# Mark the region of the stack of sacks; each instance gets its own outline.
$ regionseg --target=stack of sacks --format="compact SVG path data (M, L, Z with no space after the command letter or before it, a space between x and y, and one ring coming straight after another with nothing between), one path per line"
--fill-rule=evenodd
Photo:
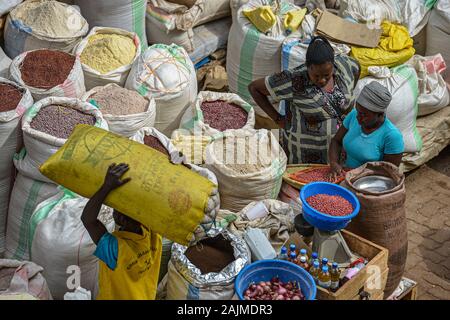
M163 43L169 45L173 43L184 47L189 54L192 60L196 63L208 56L220 48L225 47L228 39L228 31L231 25L230 10L230 5L229 0L217 0L213 1L203 0L149 0L147 11L147 35L150 44Z
M5 40L5 51L10 58L14 58L23 52L43 48L49 48L66 52L70 52L81 40L83 36L87 34L89 27L87 22L75 8L57 1L38 0L34 1L26 1L19 5L10 12L7 20L4 34Z
M7 222L6 245L5 257L17 259L29 259L29 234L28 230L30 218L38 204L58 193L57 185L39 172L39 167L66 142L76 125L83 123L107 129L107 124L99 110L90 104L77 99L50 97L38 102L28 109L22 120L23 139L25 148L14 157L14 164L18 171L10 199Z
M97 86L102 86L112 82L123 87L133 64L140 55L141 51L140 40L136 34L125 30L114 28L110 28L94 27L89 34L74 50L75 54L80 57L85 78L86 89L89 90Z
M269 1L272 5L276 20L275 24L268 32L264 33L260 32L244 14L244 10L250 10L258 8L265 5L267 1L261 0L251 0L247 3L239 8L236 20L233 24L230 32L227 50L227 69L230 91L239 95L247 102L254 105L256 114L261 117L268 119L267 115L260 107L256 106L248 90L248 85L253 81L281 71L281 51L283 42L286 38L284 23L284 19L288 11L300 8L286 1Z
M95 26L99 27L118 28L137 34L140 40L141 48L144 51L147 47L147 39L145 27L145 13L147 5L147 0L75 0L74 4L78 6L81 10L82 15L86 18L91 28Z
M170 138L173 131L178 129L182 115L189 106L195 101L197 93L197 85L195 69L189 57L183 48L174 44L169 46L162 44L158 44L150 47L145 51L141 55L133 65L126 83L126 88L138 91L142 95L149 98L154 98L156 103L156 113L155 128Z
M361 73L360 77L363 78L369 74L368 69L371 66L378 66L393 67L398 66L406 62L414 55L415 51L413 47L413 39L409 36L408 31L405 27L384 21L381 25L383 31L378 46L375 48L368 48L352 46L351 52L351 56L359 62L361 67Z

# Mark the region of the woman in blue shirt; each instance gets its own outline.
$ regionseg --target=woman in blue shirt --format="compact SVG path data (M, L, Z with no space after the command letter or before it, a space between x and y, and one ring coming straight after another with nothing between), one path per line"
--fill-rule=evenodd
M339 157L343 146L346 156L345 167L351 168L355 168L360 166L367 162L378 161L387 161L399 167L402 158L402 154L404 150L404 144L402 134L386 116L386 110L392 98L388 90L378 82L374 81L365 86L362 91L356 102L356 108L351 111L344 120L342 125L332 139L329 148L329 158L333 176L343 173L343 169L339 161Z

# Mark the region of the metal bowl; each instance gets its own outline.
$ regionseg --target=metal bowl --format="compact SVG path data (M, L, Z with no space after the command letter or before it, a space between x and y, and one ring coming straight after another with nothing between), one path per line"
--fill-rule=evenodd
M393 189L396 185L394 180L388 177L376 175L369 176L363 177L355 181L353 184L356 189L363 191L367 191L375 193L379 193L387 191Z

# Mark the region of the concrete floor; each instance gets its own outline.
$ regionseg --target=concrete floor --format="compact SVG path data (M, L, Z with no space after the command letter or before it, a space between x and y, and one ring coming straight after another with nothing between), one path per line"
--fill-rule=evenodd
M438 156L419 168L407 174L406 181L407 198L406 203L406 210L408 222L408 236L409 242L408 255L405 276L419 283L418 292L418 299L435 300L450 300L450 145Z

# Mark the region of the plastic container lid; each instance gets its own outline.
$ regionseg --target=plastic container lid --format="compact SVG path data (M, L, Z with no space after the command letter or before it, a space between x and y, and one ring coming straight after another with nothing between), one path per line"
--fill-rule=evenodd
M317 252L313 252L312 254L312 258L315 259L319 258L318 257L318 253Z
M281 249L281 253L284 254L288 253L287 252L287 249L284 245Z
M294 251L296 249L296 245L295 244L291 244L290 247L290 251Z
M305 255L306 255L307 251L305 249L301 249L300 252L300 254Z
M319 266L320 266L318 261L314 261L313 264L313 265L315 268L319 268Z
M328 272L328 266L326 265L325 264L322 268L322 270L324 273Z
M322 264L325 265L329 264L328 263L328 259L327 258L323 258L322 260Z
M338 266L339 265L335 262L333 262L332 266L333 268L337 268Z
M296 253L295 252L291 252L290 255L291 258L296 258Z
M306 257L302 256L300 259L300 260L302 263L306 263L307 262Z

